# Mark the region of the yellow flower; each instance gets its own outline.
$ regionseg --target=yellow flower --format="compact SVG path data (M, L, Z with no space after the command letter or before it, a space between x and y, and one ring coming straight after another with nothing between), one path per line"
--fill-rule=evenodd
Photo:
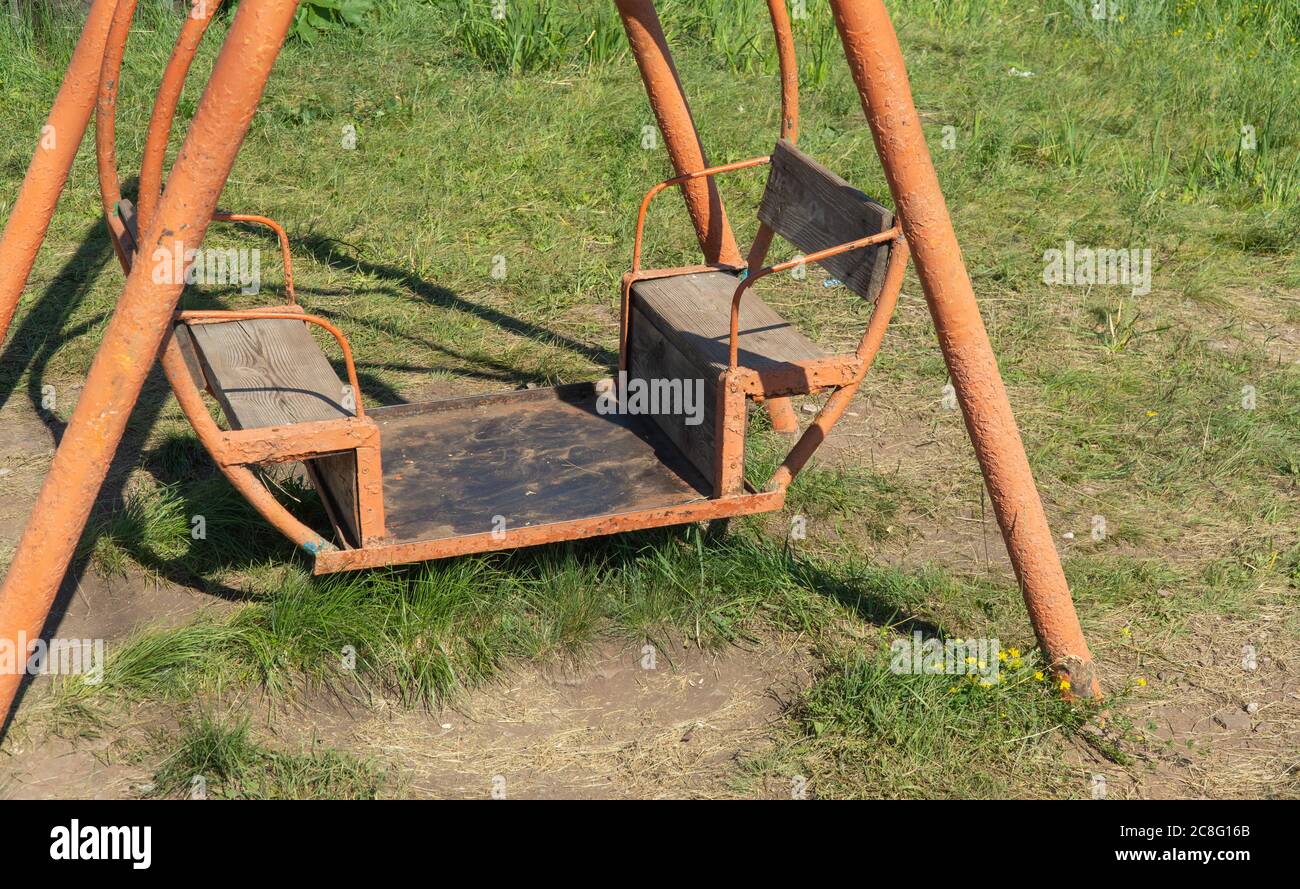
M1140 676L1136 681L1137 687L1144 687L1148 684L1146 679Z
M1018 669L1022 666L1022 662L1019 657L1015 657L1010 661L1009 665L1011 669Z
M976 663L976 658L972 656L968 656L964 662L968 665L972 665Z
M1069 680L1064 679L1060 681L1059 687L1061 691L1069 691L1071 687Z
M1013 647L1008 650L1012 658L1020 658L1020 652L1018 648Z
M1006 662L1008 658L1008 653L1004 650L1000 650L998 653L998 659L1002 662Z
M1125 638L1129 638L1132 634L1132 629L1128 626L1126 626L1121 629L1121 633Z
M1034 678L1038 681L1043 681L1045 677L1043 671L1035 671Z
M953 686L948 689L949 693L956 693L958 692L958 688L957 686Z
M1158 412L1154 410L1148 410L1145 415L1149 418L1153 418L1158 416Z

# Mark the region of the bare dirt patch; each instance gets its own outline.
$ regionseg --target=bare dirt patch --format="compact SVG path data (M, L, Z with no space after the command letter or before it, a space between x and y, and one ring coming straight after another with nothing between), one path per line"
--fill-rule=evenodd
M812 680L813 660L796 640L771 639L755 649L730 648L718 655L691 650L655 653L653 670L644 651L606 643L581 670L520 668L499 682L471 693L462 704L437 715L377 701L371 708L340 701L317 701L290 720L278 720L274 731L289 745L316 740L384 763L397 771L401 795L444 798L490 798L494 793L516 798L671 798L728 796L739 758L759 752L768 742L785 704Z

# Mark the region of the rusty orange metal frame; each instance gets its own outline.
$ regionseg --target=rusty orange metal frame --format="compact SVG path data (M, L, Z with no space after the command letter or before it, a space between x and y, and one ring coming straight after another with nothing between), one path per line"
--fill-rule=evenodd
M666 40L653 0L615 0L645 85L648 96L674 168L679 177L707 168L708 162ZM739 266L741 260L716 183L710 178L702 180L696 175L679 182L706 264ZM793 141L797 138L798 106L798 83L793 34L784 0L767 0L778 50L782 88L781 134ZM767 406L774 429L791 434L798 429L797 417L787 399L772 399Z
M507 549L513 549L661 527L777 510L784 505L784 491L747 492L741 494L674 506L578 520L543 524L428 541L370 546L358 549L342 550L336 549L316 555L314 570L316 574L392 565Z
M708 167L708 162L663 31L653 0L615 0L644 82L651 105L675 170L679 175ZM740 256L716 186L710 181L689 180L683 187L683 193L706 263L739 264Z
M279 223L267 216L252 214L217 212L213 217L214 222L253 224L261 225L271 229L277 238L281 253L284 272L286 294L288 304L297 305L297 299L294 284L292 257L287 232Z
M176 111L190 67L205 34L223 0L193 0L192 5L164 72L152 113L147 133L139 180L138 213L140 229L146 229L152 223L162 191L162 180L166 151Z
M902 233L881 295L853 362L822 368L835 392L762 492L751 492L743 483L743 402L761 385L733 361L718 383L723 403L718 498L667 508L513 530L410 544L385 543L377 534L373 506L383 509L378 461L361 471L360 500L370 523L359 550L337 550L288 513L239 460L317 454L316 448L355 444L359 462L375 442L364 414L326 429L285 429L258 437L222 432L212 420L171 332L183 280L155 281L150 261L131 262L127 282L0 590L0 639L37 639L154 357L159 355L184 411L228 478L263 516L315 556L319 572L598 535L780 508L785 487L842 412L879 346L910 251L1036 634L1056 670L1077 694L1100 695L1100 689L942 196L912 98L900 47L882 0L829 0L898 213ZM186 249L198 249L295 12L295 0L244 0L238 8L161 199L138 234L141 257L167 238L179 237ZM7 328L98 92L102 123L97 120L97 160L110 226L120 201L112 140L118 71L135 0L96 0L49 119L58 129L58 147L38 148L0 246L0 326ZM708 266L737 268L741 262L678 79L652 0L615 0L678 176ZM789 26L779 0L768 0L782 62L783 132L798 126ZM22 673L0 674L0 717L8 712ZM759 273L769 237L761 231L744 266Z
M833 15L875 144L910 247L957 397L1038 639L1056 669L1075 693L1100 697L1101 690L1006 393L964 263L911 92L901 48L883 0L830 0Z
M124 289L17 548L0 591L0 638L37 640L151 365L168 335L184 279L154 278L150 262L135 262ZM238 7L152 224L141 236L144 256L166 236L180 239L187 250L199 247L297 7L295 0L244 0ZM23 673L0 674L0 713L7 713Z
M135 244L120 211L122 197L117 173L115 140L116 104L121 67L132 21L137 5L137 0L119 0L111 25L99 76L95 134L96 154L102 204L115 251L124 270L128 269Z
M730 322L729 357L729 367L734 370L737 366L738 348L738 332L740 305L744 293L758 280L771 274L785 271L810 262L816 262L849 252L897 239L901 233L901 229L896 226L885 231L819 251L749 273L738 284L732 300Z
M620 326L620 360L625 359L630 327L630 297L633 284L646 278L667 277L699 271L740 268L739 263L731 264L720 263L670 269L659 269L644 273L641 268L645 227L649 208L654 198L670 187L728 172L756 167L771 162L767 155L690 172L661 181L650 188L645 194L639 207L635 231L631 272L623 278L621 285ZM627 369L621 362L620 369Z
M218 466L238 492L274 527L297 545L312 555L334 549L334 545L297 519L269 492L244 462L238 450L238 439L227 447L227 432L220 429L210 415L174 336L170 336L163 350L160 361L180 407L205 449L214 456Z

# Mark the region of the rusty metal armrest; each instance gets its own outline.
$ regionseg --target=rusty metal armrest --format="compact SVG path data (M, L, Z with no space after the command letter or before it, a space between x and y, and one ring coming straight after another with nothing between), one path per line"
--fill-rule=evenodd
M253 214L218 212L213 214L213 221L220 222L254 224L265 226L273 230L277 237L282 257L285 279L285 286L289 305L297 305L293 273L291 253L287 233L279 223L269 217Z
M643 250L644 230L649 206L655 197L668 188L702 178L707 178L723 173L759 166L770 162L770 156L765 155L742 161L711 167L665 180L651 187L643 197L638 214L631 271L623 277L620 312L620 362L626 357L626 352L630 321L630 297L632 285L639 279L652 276L657 277L735 267L729 266L694 266L677 269L661 270L668 274L642 274L640 268Z
M190 310L176 313L176 321L188 324L208 324L242 320L271 319L298 320L320 326L332 335L342 350L348 377L356 402L356 413L358 418L365 418L365 413L352 352L346 337L339 328L325 318L300 312L273 310Z
M882 288L865 331L855 352L852 379L836 385L829 398L765 485L763 490L784 492L815 451L825 440L831 429L842 416L866 375L879 349L897 303L910 253L907 241L895 227L892 231L896 239L890 258ZM735 367L735 341L733 337L732 365L727 374L740 376L754 373ZM738 307L743 288L739 288L732 307Z
M756 281L773 273L784 271L809 262L817 262L834 256L901 238L902 234L901 226L896 223L893 227L879 233L819 251L806 256L762 268L745 275L738 284L732 300L730 323L729 356L729 371L737 370L738 356L739 313L741 300L746 290L754 285Z
M770 162L770 156L765 155L742 161L711 167L665 180L651 187L644 197L639 210L636 229L632 267L632 274L636 275L640 269L645 221L650 204L656 196L667 188L702 178L707 178L723 173L755 167Z

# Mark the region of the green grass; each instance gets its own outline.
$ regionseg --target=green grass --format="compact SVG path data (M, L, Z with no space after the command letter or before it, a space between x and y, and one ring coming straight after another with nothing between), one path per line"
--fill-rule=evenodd
M977 798L1018 796L1024 793L1020 771L1028 761L1040 765L1043 783L1032 796L1080 795L1077 787L1072 790L1067 775L1046 765L1056 759L1060 736L1085 724L1088 709L1065 704L1032 662L1002 672L1001 681L986 687L965 677L899 674L891 670L887 653L854 651L831 654L825 675L794 705L791 716L795 730L780 746L747 764L752 772L769 780L775 774L814 798Z
M285 576L279 588L224 619L195 623L173 630L149 632L113 652L99 687L70 682L63 691L69 703L113 695L159 695L181 702L223 681L243 680L284 693L303 675L342 687L357 681L414 705L439 707L492 677L508 662L522 658L563 663L579 659L594 639L603 634L668 648L680 643L710 648L751 640L756 631L776 629L815 634L836 617L836 602L881 613L899 609L893 593L854 565L827 567L793 558L777 546L743 532L715 541L691 529L680 533L644 535L520 554L462 559L407 569L314 580L299 572ZM354 663L344 666L348 652L355 652Z
M900 0L890 2L927 136L1037 478L1056 530L1076 532L1065 566L1095 651L1122 662L1121 627L1175 645L1199 620L1246 617L1294 599L1299 570L1300 370L1280 345L1300 321L1300 118L1300 8L1288 1L1144 2L1119 21L1095 21L1085 0ZM996 636L1029 650L1031 637L1015 584L935 550L904 558L900 546L982 503L978 477L965 449L914 469L816 462L794 484L786 513L768 523L740 522L722 539L686 530L317 581L214 472L177 410L156 391L128 426L139 456L132 484L98 513L81 551L102 574L145 573L247 599L231 616L141 636L115 648L102 687L64 687L66 711L92 716L123 700L161 701L182 709L232 682L288 694L306 677L430 707L452 700L519 661L577 662L599 637L717 647L793 631L817 643L824 673L797 707L764 774L805 775L815 795L1079 794L1052 755L1076 723L1034 685L952 695L944 678L893 676L870 650L846 651L863 624ZM664 150L642 150L642 129L654 122L611 5L510 1L505 20L492 19L489 2L381 2L364 26L286 45L221 205L273 215L291 231L301 301L347 331L371 402L420 397L431 385L484 390L600 377L615 361L617 281L629 262L635 209L646 187L672 172ZM83 378L122 284L98 220L93 158L83 149L0 362L0 400L38 397L42 382L73 386ZM712 162L765 154L779 130L776 67L761 0L663 0L660 10ZM825 3L795 22L803 88L801 146L868 193L887 194ZM913 278L865 390L881 416L867 415L868 430L902 416L917 453L963 434L959 416L932 410L947 376ZM18 32L0 15L0 102L11 124L0 136L0 215L6 215L76 34L57 20ZM125 179L137 168L154 89L179 23L150 3L128 49L120 102L119 153ZM814 271L808 282L766 280L763 297L828 348L852 348L869 311ZM1152 249L1153 291L1044 285L1043 253L1066 243ZM669 266L697 261L695 242L678 201L666 195L649 216L648 262ZM187 305L249 305L275 297L277 259L271 240L222 226L212 244L262 246L268 293L255 299L212 290L187 294ZM752 235L762 176L746 171L722 179L723 196L741 242ZM171 147L177 149L226 23L218 21L199 55ZM767 478L783 444L754 420L750 476ZM320 523L311 495L283 482L285 502ZM810 517L808 542L787 540L793 516ZM1091 515L1107 517L1107 539L1087 540ZM263 754L243 755L253 773L280 768ZM340 669L345 646L357 649L356 671ZM206 541L189 534L198 514L207 519ZM504 281L489 274L495 256L508 260ZM340 144L346 126L358 132L355 151ZM1241 406L1245 385L1258 393L1254 409Z
M205 712L183 723L177 734L162 741L161 760L147 796L166 798L253 799L377 799L391 777L377 764L326 748L316 748L296 753L269 749L253 736L247 720L229 721Z

